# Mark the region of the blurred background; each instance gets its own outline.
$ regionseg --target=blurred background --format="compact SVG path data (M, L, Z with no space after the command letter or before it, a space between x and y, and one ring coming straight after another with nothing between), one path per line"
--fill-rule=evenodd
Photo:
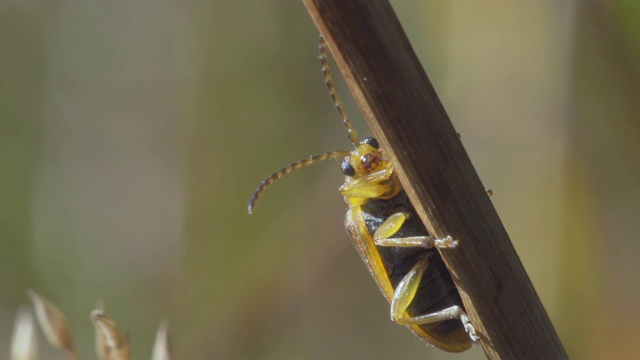
M389 308L353 248L342 225L345 207L336 189L343 181L338 162L318 164L283 179L267 192L251 217L245 205L257 184L273 170L309 155L350 146L324 85L316 55L317 31L300 1L273 0L211 1L1 1L0 9L0 357L7 358L15 314L31 287L59 306L69 318L81 356L95 359L90 312L101 298L110 316L131 335L134 359L148 359L159 320L170 320L175 359L483 359L479 345L462 354L448 354L430 347L388 319ZM410 1L391 1L484 182L524 264L572 359L634 359L640 339L640 221L640 2L629 0L550 1L524 2ZM371 134L341 79L336 83L361 134ZM64 359L62 353L49 347L40 335L40 359Z

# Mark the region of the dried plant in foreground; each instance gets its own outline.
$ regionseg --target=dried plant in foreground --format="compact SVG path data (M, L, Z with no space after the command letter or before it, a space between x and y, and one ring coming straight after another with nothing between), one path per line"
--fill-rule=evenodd
M130 359L130 343L128 335L123 333L116 327L115 322L104 313L102 309L99 309L92 311L91 316L96 332L96 351L100 360L126 360Z
M35 332L35 326L33 316L30 310L26 307L22 307L17 313L11 345L11 358L14 360L35 360L37 357L37 344Z
M171 352L169 338L168 325L168 321L162 321L158 330L156 337L153 351L152 356L152 360L171 360Z
M55 347L64 349L67 353L69 359L74 360L79 359L75 349L73 343L68 322L64 314L53 304L41 296L33 290L29 290L28 294L32 300L35 310L37 319L44 334L50 344Z
M51 345L64 350L70 360L80 360L73 343L71 329L65 316L58 307L34 291L29 289L28 294L32 301L40 328ZM99 301L97 308L91 312L91 318L96 331L96 352L99 360L129 360L131 351L128 334L121 332L116 326L115 322L105 314L104 308ZM16 319L11 345L11 360L37 360L37 336L32 313L27 307L19 309ZM153 350L152 360L171 360L171 353L169 344L168 325L164 320L158 330Z

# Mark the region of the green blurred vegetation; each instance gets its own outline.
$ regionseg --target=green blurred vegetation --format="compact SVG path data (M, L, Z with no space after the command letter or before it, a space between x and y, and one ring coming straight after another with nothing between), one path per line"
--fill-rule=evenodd
M112 318L131 334L134 358L148 358L159 319L169 319L176 358L197 359L386 359L483 359L479 346L459 356L432 349L389 320L388 307L350 244L342 224L345 207L335 189L342 182L338 164L324 163L287 177L270 189L251 217L245 210L250 194L264 176L293 160L350 145L324 87L316 54L317 32L301 2L289 1L23 2L8 0L0 2L0 288L0 353L7 354L14 315L32 287L55 303L70 317L80 353L92 359L93 337L89 314L97 299L103 299ZM451 2L440 0L392 2L487 188L495 190L492 199L572 359L634 359L640 334L639 253L640 165L640 5L630 0L575 2ZM337 84L360 133L369 132L340 79ZM62 355L42 345L41 358L62 359Z

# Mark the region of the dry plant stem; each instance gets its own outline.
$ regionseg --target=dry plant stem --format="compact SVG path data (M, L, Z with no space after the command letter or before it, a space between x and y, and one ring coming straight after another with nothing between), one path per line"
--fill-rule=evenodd
M441 252L456 282L471 320L481 337L481 345L489 359L568 359L567 355L480 180L426 74L419 62L390 4L383 0L303 0L313 19L326 39L330 50L374 133L392 160L403 185L430 233L440 238L450 235L460 240L460 248Z

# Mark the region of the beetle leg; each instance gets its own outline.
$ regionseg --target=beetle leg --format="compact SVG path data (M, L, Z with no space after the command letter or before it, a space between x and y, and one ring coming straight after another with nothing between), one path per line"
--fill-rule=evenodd
M397 233L409 216L409 213L399 212L388 217L376 230L374 234L374 243L379 246L400 247L425 247L429 248L433 247L442 248L453 248L458 245L458 241L449 236L443 239L435 239L430 236L417 236L411 237L393 238L392 236Z
M359 187L365 184L374 183L379 183L383 181L388 180L391 176L393 172L387 169L384 169L364 176L360 178L349 181L342 185L339 189L341 191L352 189L352 188Z
M429 264L428 259L423 259L416 263L413 267L401 281L396 288L391 304L391 318L394 322L405 325L421 325L434 323L452 319L460 319L465 329L473 341L478 341L479 338L467 315L461 307L457 305L452 306L445 309L422 315L413 317L407 316L406 310L414 298L423 275Z
M382 183L365 183L358 186L343 188L340 189L341 195L350 197L365 198L375 198L380 197L386 193L390 191L390 187Z
M380 197L391 190L390 184L384 184L384 182L390 178L392 174L392 171L385 169L345 183L339 189L341 195L350 197L373 198Z

